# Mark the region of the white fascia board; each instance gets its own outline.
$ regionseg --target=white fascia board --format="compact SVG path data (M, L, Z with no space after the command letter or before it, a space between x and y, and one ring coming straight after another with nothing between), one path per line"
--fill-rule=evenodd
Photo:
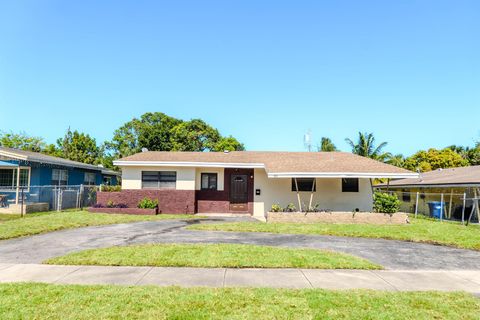
M15 159L22 160L26 160L29 158L26 156L20 155L18 154L5 151L0 151L0 155L3 156L9 157Z
M233 163L211 162L189 162L167 161L120 161L114 161L113 164L120 167L136 166L157 167L211 167L234 168L264 168L264 163Z
M395 179L399 178L417 178L420 176L416 173L370 173L348 172L284 172L280 173L268 173L268 178L371 178L369 179L378 178L391 178Z

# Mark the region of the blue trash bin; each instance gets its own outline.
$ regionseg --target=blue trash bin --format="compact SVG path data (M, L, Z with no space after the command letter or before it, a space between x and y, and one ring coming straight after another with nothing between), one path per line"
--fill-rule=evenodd
M447 205L448 207L448 203L444 202L443 203L439 201L434 201L436 202L428 202L429 209L430 213L430 217L436 218L440 219L442 215L442 219L443 218L445 218L445 209ZM444 212L443 211L443 215L442 212L442 208Z

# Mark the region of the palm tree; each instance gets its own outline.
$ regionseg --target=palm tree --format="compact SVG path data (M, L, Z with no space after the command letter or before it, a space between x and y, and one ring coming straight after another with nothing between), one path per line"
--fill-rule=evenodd
M322 136L320 145L318 147L318 151L326 152L330 152L337 151L337 149L336 147L330 138L326 137L323 137Z
M386 162L391 165L399 167L403 167L405 162L405 157L401 154L397 154L388 158Z
M376 146L375 145L375 139L372 133L366 133L358 132L358 139L355 144L351 139L344 139L350 145L352 149L352 153L362 156L382 161L384 161L392 155L389 153L382 152L382 150L387 144L387 142L383 142Z

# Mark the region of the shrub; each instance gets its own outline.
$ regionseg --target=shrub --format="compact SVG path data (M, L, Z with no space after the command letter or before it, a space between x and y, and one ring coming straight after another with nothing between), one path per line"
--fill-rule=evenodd
M102 185L101 187L101 191L104 192L120 192L121 190L121 186L119 185L112 186L108 185Z
M158 200L156 199L151 199L147 197L144 197L138 204L138 208L147 209L154 209L158 207Z
M375 212L384 213L390 213L390 214L398 212L400 205L400 201L397 196L396 194L391 194L379 192L375 192L374 197L374 203L373 207Z
M282 209L280 205L278 204L273 204L271 207L271 212L278 212L282 211Z
M129 207L125 204L121 203L116 204L111 200L109 200L106 205L106 208L126 208ZM97 208L103 208L103 205L101 204L95 204L94 207Z
M289 203L284 209L285 212L296 212L297 210L297 209L293 203Z

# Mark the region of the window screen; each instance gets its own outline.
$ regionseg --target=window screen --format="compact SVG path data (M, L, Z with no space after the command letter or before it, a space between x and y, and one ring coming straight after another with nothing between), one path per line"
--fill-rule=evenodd
M298 190L299 191L305 191L312 192L312 187L314 192L315 190L316 192L316 184L314 187L314 178L297 178ZM292 179L292 191L297 191L295 181L295 179Z
M167 188L176 189L176 171L142 171L142 189L158 189Z
M84 184L87 185L95 185L96 183L96 174L91 172L85 172L84 179Z
M359 192L359 182L358 178L343 178L342 181L342 192Z
M68 177L68 170L52 169L52 179L51 184L54 185L67 185Z
M217 190L217 173L202 173L201 176L201 189L204 190Z

